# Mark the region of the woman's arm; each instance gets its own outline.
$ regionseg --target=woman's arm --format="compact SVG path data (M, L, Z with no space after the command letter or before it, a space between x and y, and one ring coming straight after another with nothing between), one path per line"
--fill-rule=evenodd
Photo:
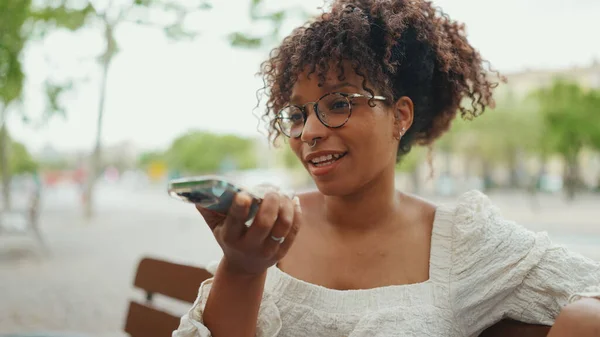
M534 233L519 225L502 217L487 197L479 192L466 193L460 201L459 205L453 212L452 242L451 293L453 304L466 335L475 334L506 318L530 324L553 325L558 316L578 298L600 298L600 262L592 260L559 245L553 244L545 233Z
M178 330L174 332L173 337L228 337L249 336L274 337L282 326L278 310L272 300L263 298L267 270L283 258L293 243L301 223L301 210L298 198L290 199L277 193L266 193L256 216L249 227L245 226L251 199L242 193L236 196L228 215L215 217L214 213L197 207L207 222L224 253L213 279L205 281L200 288L199 297L191 310L182 319Z
M523 323L507 319L497 323L483 332L479 337L498 337L509 336L532 337L557 337L578 336L585 337L600 336L600 300L593 298L584 298L568 305L562 309L553 326L547 326Z
M596 337L600 336L600 300L593 298L583 298L572 303L563 308L561 311L547 337L564 337L568 336L589 337Z
M242 275L229 270L225 258L220 265L216 273L203 315L203 320L205 325L211 332L213 337L242 337L246 336L251 337L255 336L259 310L262 298L266 276L266 272L255 275Z

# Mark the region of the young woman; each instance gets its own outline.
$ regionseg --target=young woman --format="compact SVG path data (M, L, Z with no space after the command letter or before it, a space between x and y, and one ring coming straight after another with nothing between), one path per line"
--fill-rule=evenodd
M458 111L463 115L476 116L492 103L493 83L479 53L468 43L462 26L424 0L338 0L325 14L290 34L262 67L269 96L265 115L271 122L271 138L285 137L319 189L292 199L268 192L251 227L243 226L250 199L241 193L227 218L199 209L225 253L213 278L202 284L198 299L173 336L186 337L281 336L474 336L504 318L553 326L551 335L592 336L600 331L600 264L552 244L546 234L534 233L502 217L486 196L474 191L462 195L454 206L437 205L394 189L394 165L416 144L430 144L449 128Z

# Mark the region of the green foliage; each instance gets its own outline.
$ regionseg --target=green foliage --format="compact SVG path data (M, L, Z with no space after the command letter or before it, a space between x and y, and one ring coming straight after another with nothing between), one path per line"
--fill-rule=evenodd
M74 83L70 82L63 84L58 84L51 81L46 81L45 86L45 95L47 102L44 116L46 120L50 118L55 115L66 117L66 112L64 107L60 101L61 95L65 92L72 89Z
M64 170L71 169L74 167L67 160L63 159L55 159L57 160L38 161L38 168L42 171L59 171Z
M585 90L577 84L558 79L549 87L542 88L534 92L532 96L537 102L544 129L541 139L545 151L566 156L575 156L583 147L588 146L598 148L600 141L600 94L593 90Z
M73 8L67 4L67 1L62 1L57 7L51 3L46 2L46 6L42 7L33 6L29 14L30 19L34 21L38 24L41 32L48 32L55 28L63 28L74 31L84 26L89 18L96 13L95 9L91 3L87 3L80 8Z
M445 152L455 152L493 164L502 164L512 161L517 152L526 152L533 153L539 151L540 137L544 130L538 114L530 102L517 101L511 96L502 98L495 109L490 109L480 116L471 120L458 118L454 121L450 130L438 142L436 147Z
M146 169L152 164L157 162L161 162L165 161L165 157L166 157L165 153L160 151L149 151L141 154L138 159L137 163L138 167L145 169Z
M254 49L267 45L276 41L280 38L281 29L285 21L290 18L295 17L305 20L311 15L302 8L298 7L289 8L272 12L265 12L263 4L264 4L264 0L251 0L250 13L250 18L255 24L262 23L267 23L270 27L270 33L260 35L254 34L250 34L242 32L235 32L229 35L229 40L232 46L245 48Z
M600 90L595 90L588 93L587 102L589 109L590 114L592 115L593 121L590 121L590 123L597 123L591 125L590 143L590 147L600 152Z
M89 5L82 9L71 9L66 6L67 1L62 1L59 6L54 6L55 2L37 2L33 4L31 0L1 0L0 5L0 122L2 131L0 149L0 171L3 181L3 195L6 208L10 209L10 175L16 173L29 172L36 169L37 165L31 158L22 144L9 143L5 123L8 119L9 107L13 102L22 100L25 76L22 69L21 55L27 41L43 36L45 31L59 27L75 30L83 26L89 14L94 8ZM48 82L46 87L47 99L47 110L45 114L46 118L57 112L64 112L59 103L59 97L64 88ZM21 105L17 111L22 116L24 121L28 121ZM36 30L43 32L36 35Z
M166 153L166 158L169 168L196 174L216 172L223 168L228 162L233 162L237 169L248 169L256 167L255 145L251 140L233 135L218 135L206 132L197 131L190 132L176 139Z
M261 37L257 37L249 36L247 34L236 32L229 35L229 41L231 45L235 47L252 48L257 48L262 46L263 39Z
M45 6L38 6L29 0L1 0L0 5L0 105L7 106L22 96L24 77L21 61L21 54L27 41L35 37L32 29L36 27L43 32L50 31L54 28L63 28L74 30L81 28L85 23L90 14L94 12L92 5L88 4L82 8L69 8L63 0L58 7L45 2ZM59 96L69 86L59 86L48 82L46 88L48 96L48 107L47 116L55 112L65 112L59 105Z
M10 138L10 135L6 134L5 138L7 143L8 161L9 164L8 168L11 175L26 173L31 173L35 172L38 168L38 164L32 157L25 146L25 145Z
M400 162L397 164L396 169L400 172L411 173L418 169L419 166L426 160L427 154L427 148L422 147L414 146L408 154L401 158Z
M28 18L30 1L20 0L2 0L0 3L0 105L6 106L21 96L23 86L24 76L20 59L20 55L27 37L22 34L22 29Z
M283 167L287 169L294 170L303 170L304 168L302 162L290 147L286 140L286 142L277 148L277 152L278 158Z
M38 168L38 163L32 158L24 144L14 141L12 141L9 156L10 167L10 171L12 175L27 173L34 173Z
M199 35L199 32L188 30L186 27L185 22L189 15L195 12L209 10L212 8L211 3L203 0L185 1L155 0L135 0L132 6L127 8L121 8L117 19L113 20L105 21L114 27L124 21L134 22L139 25L161 29L169 39L176 40L191 39ZM173 18L168 23L158 22L149 18L157 16L151 13L162 12L164 16Z

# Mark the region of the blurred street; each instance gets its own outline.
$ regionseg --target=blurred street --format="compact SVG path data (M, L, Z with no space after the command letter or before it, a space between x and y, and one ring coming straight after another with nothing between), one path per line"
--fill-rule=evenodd
M97 189L97 217L91 222L83 222L76 187L66 186L44 191L42 216L40 223L48 248L47 253L30 237L0 236L0 333L52 331L83 333L92 336L121 336L129 298L142 299L142 294L132 289L133 278L138 261L145 255L201 266L219 257L220 251L211 234L193 207L170 198L161 186L124 186L104 184ZM554 240L595 259L600 259L600 197L582 196L571 205L564 204L562 196L541 195L539 201L539 212L532 211L530 198L522 194L497 193L490 196L493 202L501 208L505 216L521 223L534 230L547 230ZM444 199L436 198L437 202L453 202L451 198Z

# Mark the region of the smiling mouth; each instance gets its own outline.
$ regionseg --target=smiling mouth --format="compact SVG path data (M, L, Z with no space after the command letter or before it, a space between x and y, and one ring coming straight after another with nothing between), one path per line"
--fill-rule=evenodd
M348 153L346 152L339 154L332 154L326 155L311 159L309 162L312 165L316 167L321 167L330 165L342 158Z

